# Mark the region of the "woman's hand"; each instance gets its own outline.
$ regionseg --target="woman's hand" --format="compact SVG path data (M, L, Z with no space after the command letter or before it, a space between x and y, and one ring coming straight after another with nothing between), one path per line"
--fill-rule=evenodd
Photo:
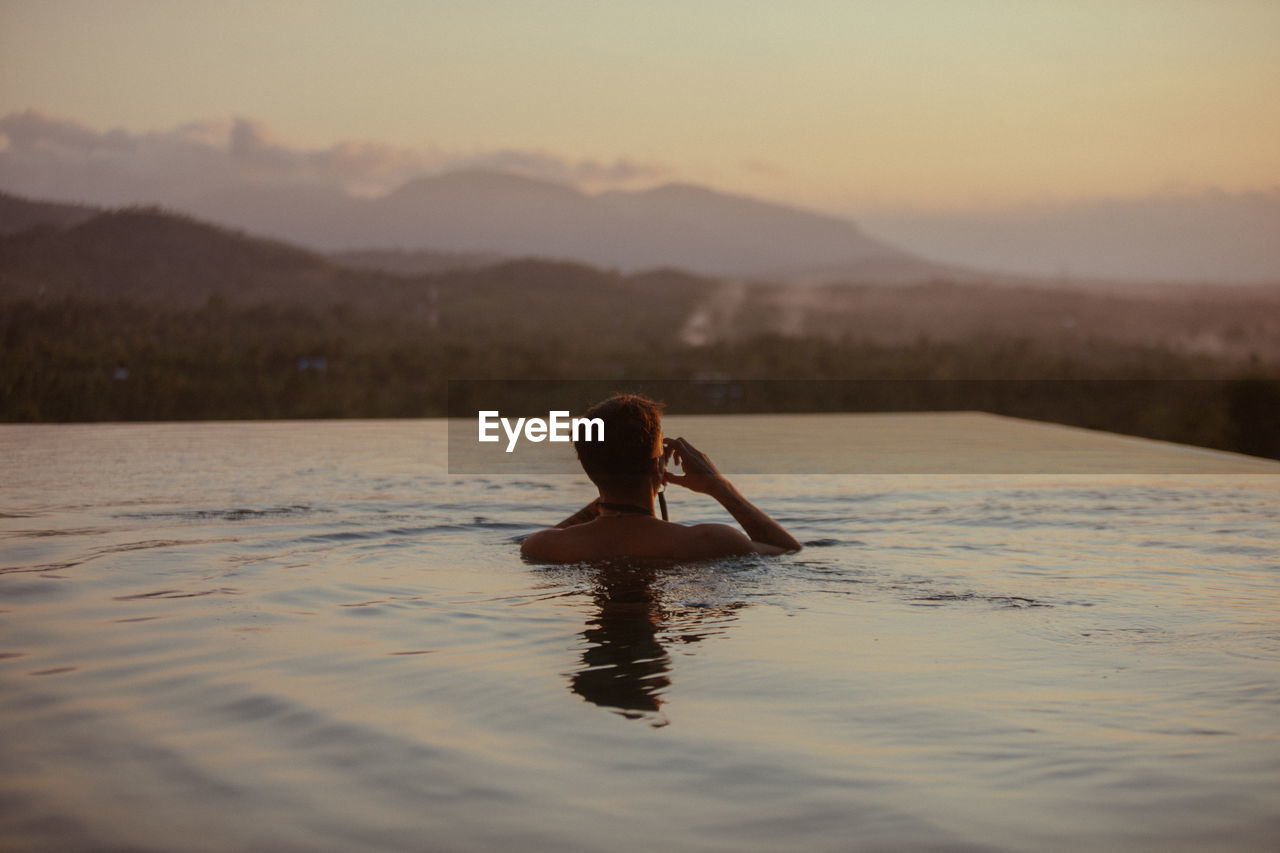
M664 439L664 481L682 486L696 492L715 495L729 483L705 454L695 448L684 438ZM668 460L673 461L682 469L683 474L677 474L667 471L665 467Z
M755 546L757 553L778 553L801 550L801 544L777 522L746 499L716 468L709 458L681 437L664 441L664 480L713 497L732 515ZM669 459L681 467L683 474L665 472L665 465Z

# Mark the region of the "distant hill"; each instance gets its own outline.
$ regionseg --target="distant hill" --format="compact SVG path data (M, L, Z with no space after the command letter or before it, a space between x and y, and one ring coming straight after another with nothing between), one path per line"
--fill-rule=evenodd
M331 188L246 186L232 187L187 203L186 209L204 218L328 252L379 249L551 258L576 261L627 272L658 267L682 268L697 274L757 279L802 277L827 281L857 275L861 280L922 281L948 274L949 270L867 236L848 221L790 207L688 185L671 185L645 191L586 194L566 185L502 173L471 171L413 180L386 196L369 199L353 198Z
M0 234L12 234L40 226L70 227L85 221L101 213L101 208L79 205L32 200L0 191Z
M303 300L331 297L341 275L340 268L312 253L274 241L256 238L149 207L97 213L66 228L48 227L0 236L0 274L5 296L11 299L71 297L131 300L177 305L201 305L214 296L242 301Z
M457 339L484 334L497 341L517 337L554 345L568 340L597 341L600 335L634 343L674 342L684 318L718 286L716 282L672 270L628 276L579 264L530 259L478 264L444 264L440 270L408 274L387 270L392 255L353 259L350 267L308 250L152 208L106 211L65 229L50 225L0 237L0 303L47 305L64 301L84 304L125 303L165 310L267 306L396 319ZM400 259L408 267L420 265L425 258L409 254Z
M370 249L329 253L328 257L337 264L357 270L372 270L407 276L413 276L457 270L476 269L498 264L510 259L494 253L438 252L423 250L412 251L402 250L374 250Z

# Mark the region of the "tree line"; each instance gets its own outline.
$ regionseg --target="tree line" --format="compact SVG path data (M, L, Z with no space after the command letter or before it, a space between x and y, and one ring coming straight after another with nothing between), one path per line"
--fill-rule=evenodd
M450 399L450 380L501 384L506 407L545 413L547 382L597 389L632 388L662 396L673 413L980 410L1280 458L1280 377L1274 367L1222 362L1206 355L1099 340L1067 348L1023 338L983 335L960 340L888 344L857 337L793 338L767 333L701 345L682 343L668 328L600 330L603 307L586 304L559 335L525 317L505 324L499 314L450 327L417 313L385 314L342 304L310 307L297 304L238 305L215 299L200 307L65 298L0 303L0 420L9 422L438 417L476 401ZM472 299L503 299L497 292L469 294ZM619 311L636 298L616 299ZM571 311L573 297L558 310Z

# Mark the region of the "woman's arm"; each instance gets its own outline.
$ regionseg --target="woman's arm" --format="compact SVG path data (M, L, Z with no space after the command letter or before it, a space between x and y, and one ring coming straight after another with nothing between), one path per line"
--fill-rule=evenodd
M777 522L745 498L706 456L682 438L663 439L667 450L684 472L681 476L666 472L665 480L713 497L735 518L750 540L787 551L799 551L802 545Z

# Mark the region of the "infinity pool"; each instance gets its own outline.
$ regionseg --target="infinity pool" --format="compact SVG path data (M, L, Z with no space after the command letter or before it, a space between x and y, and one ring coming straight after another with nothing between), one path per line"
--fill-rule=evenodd
M738 485L808 545L799 555L682 565L538 566L519 559L520 537L577 509L590 495L580 475L449 475L443 421L0 426L0 846L14 850L797 850L1258 850L1280 842L1280 464L1209 456L1213 473L1152 473L1136 461L1178 449L1127 439L1132 467L1107 473L969 474L953 462L966 440L982 441L990 422L917 415L910 429L942 431L920 473L754 474ZM827 416L806 426L828 433L824 452L854 452L877 434L890 455L905 422ZM708 498L674 491L671 515L679 521L728 520ZM1031 453L1060 451L1051 432L1005 423ZM697 417L679 422L693 441L746 422Z

